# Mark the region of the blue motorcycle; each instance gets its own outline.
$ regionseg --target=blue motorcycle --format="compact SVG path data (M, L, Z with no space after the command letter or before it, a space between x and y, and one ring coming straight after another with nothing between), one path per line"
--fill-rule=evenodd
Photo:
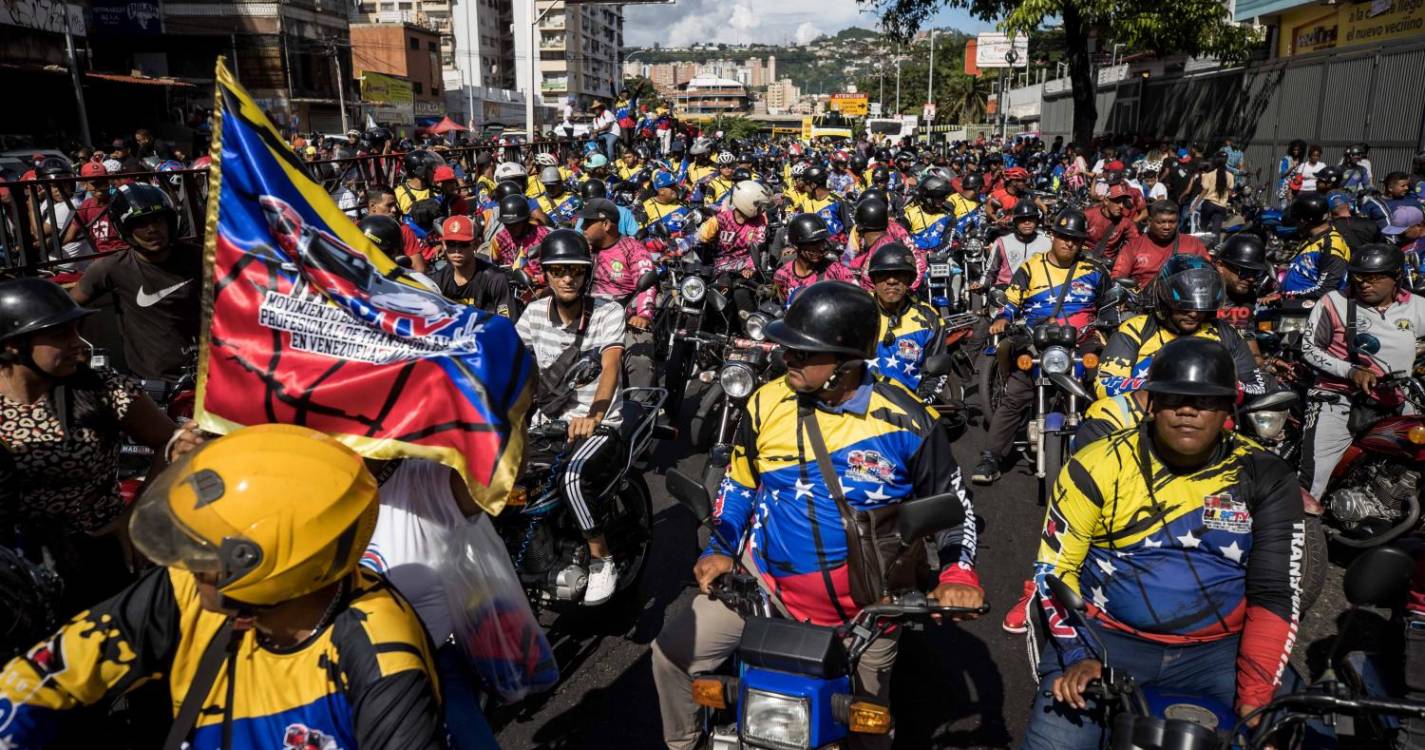
M742 570L722 575L710 588L711 595L743 616L745 624L731 674L693 676L693 700L704 709L704 730L711 750L806 748L841 748L852 734L889 734L894 723L890 706L858 693L855 676L859 659L872 644L893 630L920 629L932 618L985 614L990 605L973 608L942 607L918 591L896 592L882 603L864 607L852 621L839 627L824 627L781 618L755 577ZM903 553L932 534L954 523L959 499L949 494L902 502L895 523ZM671 470L667 475L668 492L707 524L711 516L709 492L701 481ZM898 553L887 566L892 569L902 558Z

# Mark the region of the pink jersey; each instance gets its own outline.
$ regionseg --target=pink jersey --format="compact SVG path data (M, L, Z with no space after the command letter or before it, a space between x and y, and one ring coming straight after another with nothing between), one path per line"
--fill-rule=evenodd
M913 242L908 240L908 233L897 224L893 223L890 226L898 228L905 238L895 237L895 229L891 229L866 248L851 258L849 266L864 289L871 290L873 285L868 274L864 272L864 268L875 251L888 244L899 243L911 250L917 269L917 274L911 286L911 290L917 290L928 270L928 263L925 251L917 247ZM861 238L857 237L857 245Z
M616 244L595 253L594 294L626 305L628 315L649 319L653 318L656 287L645 291L630 299L641 276L655 267L652 258L644 244L631 237L624 236Z
M492 238L494 263L501 266L524 270L530 277L537 287L544 285L542 272L538 257L539 245L551 230L541 225L531 225L530 229L521 237L517 238L510 234L506 227L501 227Z
M825 265L819 270L804 277L798 275L795 268L796 258L787 262L774 273L773 286L779 299L788 305L796 292L803 288L824 280L838 280L855 283L854 273L839 262L833 261Z
M717 252L713 267L719 272L737 272L754 268L751 252L752 248L763 243L766 237L766 218L763 214L750 221L740 223L735 216L735 209L729 207L720 211L699 230L699 239L703 242L717 242Z

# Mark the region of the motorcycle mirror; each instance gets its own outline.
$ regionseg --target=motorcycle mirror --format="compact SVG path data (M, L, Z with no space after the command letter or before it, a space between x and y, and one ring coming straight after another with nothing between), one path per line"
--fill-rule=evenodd
M726 297L716 289L709 289L707 292L708 298L716 311L721 312L727 307L728 301Z
M1006 292L1002 289L995 288L991 290L989 296L995 306L1000 307L1004 306L1008 304L1008 298Z
M1392 546L1381 546L1367 551L1350 564L1344 576L1343 587L1347 600L1355 606L1394 607L1399 605L1409 587L1415 564L1413 557L1400 548Z
M506 275L509 282L514 285L527 288L531 288L533 285L532 279L524 270L510 268L506 270Z
M951 371L952 359L950 355L942 353L929 357L926 361L922 369L923 376L927 376L936 377L947 374Z
M659 280L659 276L657 270L649 270L640 277L636 285L634 293L636 295L646 291L657 285Z
M1049 379L1058 387L1066 393L1078 399L1080 403L1088 404L1094 400L1092 396L1077 379L1070 377L1064 373L1056 373L1049 375Z
M665 476L666 485L670 495L694 513L700 522L705 521L711 517L711 499L707 488L699 481L677 470L669 470Z
M903 545L909 545L926 536L954 525L963 519L963 509L959 496L955 493L947 493L902 503L898 505L897 529Z
M1056 602L1068 610L1071 618L1078 621L1071 624L1078 626L1082 624L1081 614L1086 611L1086 604L1080 595L1072 589L1056 575L1050 574L1045 577L1045 582Z
M1249 401L1240 410L1243 414L1259 411L1274 411L1281 410L1295 403L1299 398L1294 392L1283 390L1261 396Z

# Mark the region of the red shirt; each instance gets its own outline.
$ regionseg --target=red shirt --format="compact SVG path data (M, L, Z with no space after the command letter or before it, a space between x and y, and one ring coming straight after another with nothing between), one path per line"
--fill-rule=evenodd
M989 200L994 201L998 207L998 211L1007 216L1015 207L1021 198L1012 194L1005 188L1001 187L990 193Z
M1179 233L1165 245L1160 245L1147 234L1139 234L1125 244L1119 252L1112 267L1112 278L1132 278L1141 289L1146 289L1161 267L1174 253L1195 255L1210 260L1210 255L1202 242L1193 236Z
M1104 213L1101 206L1089 208L1086 213L1089 238L1084 246L1090 257L1097 257L1113 261L1117 256L1121 248L1130 240L1139 235L1138 229L1127 212L1116 222Z
M84 201L76 210L76 215L82 226L86 227L92 244L97 252L104 253L126 249L128 245L119 234L117 226L110 217L108 203L99 204L92 195Z

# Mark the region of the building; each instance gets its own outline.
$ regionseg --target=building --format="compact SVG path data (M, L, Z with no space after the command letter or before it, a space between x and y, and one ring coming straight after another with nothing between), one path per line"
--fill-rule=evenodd
M1268 41L1272 57L1284 58L1314 52L1364 46L1400 43L1419 40L1425 32L1425 6L1418 2L1309 2L1305 0L1238 0L1233 7L1235 20L1242 22L1255 22L1269 28Z
M681 115L704 115L743 114L749 112L751 101L745 86L737 80L706 75L699 75L688 82L684 88L672 94L675 111Z
M437 119L445 115L443 89L444 81L440 59L440 36L434 29L413 23L379 23L375 24L354 24L350 27L352 68L352 77L360 81L366 73L378 73L399 78L410 84L411 109L405 122L392 122L388 124L414 124L419 121ZM363 101L369 102L369 87L362 87ZM391 102L372 102L389 111Z
M671 93L698 76L709 76L734 80L747 88L756 89L764 88L775 80L776 62L775 56L768 56L765 61L759 58L750 58L743 63L721 58L698 63L684 62L649 63L643 62L626 62L623 73L625 77L640 75L648 78L661 93Z
M623 16L621 7L608 5L570 6L551 0L537 0L535 43L538 49L536 75L537 97L550 111L567 101L580 111L587 110L595 99L608 100L615 96L622 82L620 52L623 46ZM530 87L529 21L527 3L515 3L513 24L516 67L516 86L522 91ZM539 118L547 124L547 115Z
M789 79L781 79L774 82L767 87L766 96L767 111L772 114L783 114L791 112L795 107L800 98L800 89Z

